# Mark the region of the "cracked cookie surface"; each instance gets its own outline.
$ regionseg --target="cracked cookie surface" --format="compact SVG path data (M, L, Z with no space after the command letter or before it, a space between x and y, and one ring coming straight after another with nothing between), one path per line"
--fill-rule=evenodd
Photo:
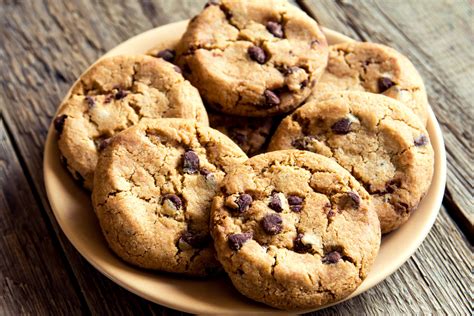
M247 158L240 148L224 135L217 131L190 120L176 119L159 119L157 120L144 120L137 125L117 134L100 156L96 171L95 183L92 197L94 209L97 215L104 235L111 249L120 257L130 263L140 267L170 272L201 276L209 274L220 267L215 257L215 253L209 233L209 216L212 199L224 176L234 164L243 163Z
M61 105L54 123L58 137L58 145L64 162L71 173L78 180L88 189L92 189L94 171L98 158L98 154L108 143L110 138L117 133L137 123L143 118L177 117L197 120L208 125L207 115L198 91L176 71L175 66L161 59L144 56L118 56L103 59L86 72L74 86L68 99Z
M208 111L209 125L223 133L233 140L247 155L252 156L263 152L270 139L273 132L281 120L281 117L267 117L263 118L241 117L212 111Z
M370 203L370 196L360 184L344 169L331 159L314 153L297 150L284 150L257 155L230 172L223 181L221 191L213 200L211 216L211 230L219 260L239 291L250 298L281 309L296 309L313 308L342 299L354 291L365 278L376 257L380 244L380 230L378 218Z
M329 46L329 56L327 68L314 88L309 100L316 100L327 92L335 92L344 90L363 91L382 94L400 101L409 107L420 119L425 126L428 118L428 102L423 80L411 62L404 56L394 49L380 44L365 42L350 42Z
M269 145L269 151L294 148L315 152L334 159L357 179L373 197L373 201L381 223L382 233L387 233L397 228L407 220L428 190L432 179L434 164L434 155L427 131L413 112L401 103L385 96L363 92L339 92L326 95L318 101L309 102L284 119L273 136Z
M196 86L207 103L218 111L240 116L260 116L275 115L288 112L300 105L310 94L312 85L317 81L326 66L328 51L326 39L316 22L299 9L282 0L241 1L237 0L211 1L200 14L191 20L186 31L177 47L177 62L186 77Z

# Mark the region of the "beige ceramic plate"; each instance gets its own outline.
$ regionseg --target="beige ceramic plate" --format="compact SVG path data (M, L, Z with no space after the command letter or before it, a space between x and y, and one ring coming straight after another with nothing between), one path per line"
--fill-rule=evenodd
M224 277L212 280L204 280L188 279L168 274L156 273L135 268L123 262L110 251L103 237L91 205L89 194L78 187L60 163L54 129L50 127L45 147L44 160L44 170L45 184L49 200L56 218L64 232L76 249L96 268L109 278L130 291L151 301L176 309L192 313L209 314L277 313L276 310L245 298L235 290L229 280ZM435 169L433 182L429 191L417 210L406 224L396 231L383 238L381 249L374 266L368 277L350 297L358 295L379 283L401 266L415 251L427 235L435 220L441 205L446 179L446 159L443 138L437 121L430 108L429 115L428 130L435 153ZM156 28L134 37L111 50L105 56L124 54L142 54L156 47L162 48L174 46L186 28L187 20ZM331 30L324 29L330 44L351 40L351 39Z

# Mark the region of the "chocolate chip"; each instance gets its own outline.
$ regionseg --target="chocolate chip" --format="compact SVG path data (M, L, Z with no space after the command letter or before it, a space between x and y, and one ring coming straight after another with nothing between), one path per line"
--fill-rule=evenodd
M212 5L219 5L220 3L220 1L218 0L210 0L205 4L204 8L206 8Z
M306 253L310 251L312 247L310 244L304 244L302 240L305 234L299 233L298 234L294 241L294 245L293 247L294 251L298 252L299 253Z
M60 136L63 130L65 123L66 120L68 116L64 114L55 118L53 123L54 127L57 132L58 136Z
M250 46L248 49L248 54L251 59L259 63L260 64L264 64L266 61L266 56L265 52L261 47L255 46Z
M305 88L308 84L309 83L308 79L306 79L302 81L300 85L301 88Z
M324 258L323 256L322 262L326 264L334 264L338 262L338 261L342 259L342 255L337 251L333 251L326 254Z
M288 202L290 209L294 212L301 212L301 211L303 207L303 203L304 199L298 196L294 195L290 195L289 197L288 195Z
M309 144L315 137L311 136L306 136L299 138L292 141L292 143L291 143L293 147L300 150L304 150L307 149Z
M291 205L295 205L302 204L303 202L303 198L300 197L295 195L292 195L288 196L288 203Z
M173 65L173 68L177 73L182 74L182 72L181 68L177 67L179 66Z
M347 118L344 118L340 120L333 124L331 128L334 133L339 134L346 134L350 132L351 128L351 124L352 124L351 120Z
M415 139L414 142L415 146L423 146L429 143L428 139L425 135L421 135Z
M320 41L316 39L312 40L310 43L310 47L312 48L316 47L320 45Z
M186 246L188 245L194 248L203 248L209 243L210 239L211 238L207 235L204 236L195 234L190 232L184 232L181 236L178 241L178 245L179 249L184 250L190 249Z
M98 139L97 142L97 147L99 151L100 151L104 150L111 142L112 140L111 136L110 138L106 138Z
M212 173L208 170L204 168L203 168L201 169L200 170L200 174L204 176L207 176Z
M302 208L303 210L303 206L301 205L294 205L290 206L290 209L294 212L298 213L301 212Z
M182 206L182 202L180 198L177 195L173 194L167 194L163 196L163 201L168 200L172 203L177 210L179 210Z
M117 100L121 99L128 95L128 92L122 89L119 89L116 93L114 97L115 97L116 101Z
M176 53L174 50L170 49L165 49L159 52L158 52L156 56L165 60L166 61L171 62L175 59Z
M95 103L94 99L90 96L86 96L85 98L87 103L89 107L90 108L94 107Z
M276 37L281 38L283 38L283 29L281 24L276 22L270 21L266 23L266 29L272 34Z
M207 184L213 187L217 185L216 179L214 174L208 170L203 168L200 170L200 174L203 175L205 179Z
M248 210L250 207L253 201L253 197L248 194L242 194L237 198L236 203L238 206L238 210L241 214L242 213Z
M273 91L269 90L265 90L264 93L264 94L266 101L266 105L270 106L272 107L280 104L280 99Z
M282 219L280 215L272 213L267 215L262 219L261 224L263 229L266 233L271 235L275 235L281 232L282 230Z
M395 84L390 78L386 77L380 77L378 80L378 88L380 93L381 93L387 90L391 87L395 85Z
M336 214L337 213L333 210L331 208L327 214L327 217L330 218L334 217Z
M339 195L338 195L337 199L337 203L336 203L338 211L342 212L343 210L352 209L358 209L360 206L360 198L358 194L354 192L346 192L345 194Z
M228 238L228 242L229 248L235 251L239 250L243 245L248 240L252 239L253 235L250 231L246 233L234 234L229 235Z
M283 74L287 76L288 75L292 74L300 70L302 68L296 67L298 66L295 66L291 67L285 67L280 69L280 70Z
M192 174L196 173L199 169L199 158L197 154L193 151L189 149L184 153L183 162L183 172L187 173L188 174Z
M386 190L384 190L388 193L392 193L396 190L400 188L401 184L401 180L399 179L393 179L389 181L385 184Z
M360 198L358 194L354 192L347 192L346 195L347 193L346 197L343 197L340 204L341 209L352 208L358 209L360 206Z
M398 214L402 214L411 213L413 209L414 208L410 208L408 204L401 202L395 202L394 205L394 209Z
M268 206L272 209L277 212L282 212L283 208L282 206L282 202L278 193L276 192L275 192L271 195L269 204Z
M348 192L347 194L350 198L353 204L354 208L359 208L360 206L360 198L358 194L354 192Z

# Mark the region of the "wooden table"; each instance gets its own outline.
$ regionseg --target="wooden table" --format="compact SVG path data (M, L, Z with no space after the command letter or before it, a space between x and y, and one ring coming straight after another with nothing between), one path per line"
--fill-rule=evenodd
M105 52L130 37L157 26L191 17L202 8L204 1L178 0L103 1L31 1L0 0L0 74L1 78L0 171L0 314L16 315L21 314L173 314L177 312L149 302L122 289L97 271L80 256L61 231L50 208L43 185L42 164L43 149L48 127L59 103L70 86L85 68ZM428 237L412 258L395 273L373 289L354 299L318 313L322 315L401 314L472 314L472 275L473 197L473 157L472 146L474 83L474 57L473 2L468 0L382 0L378 1L318 0L302 0L297 3L323 25L358 39L391 45L409 56L425 80L431 104L443 129L448 157L448 184L440 214Z

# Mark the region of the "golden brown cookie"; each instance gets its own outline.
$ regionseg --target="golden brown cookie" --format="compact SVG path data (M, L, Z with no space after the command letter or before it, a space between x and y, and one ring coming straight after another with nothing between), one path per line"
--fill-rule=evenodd
M340 92L325 95L323 99L307 103L283 120L271 140L269 150L277 150L295 148L315 152L332 158L351 173L365 188L372 196L381 224L382 233L387 233L397 228L407 220L428 190L432 179L434 163L434 155L427 131L413 112L400 102L386 96L363 92Z
M92 189L93 178L99 152L108 144L110 137L124 129L136 124L143 118L177 117L193 119L208 125L207 115L198 91L187 81L181 75L175 66L161 59L143 55L144 56L119 56L102 59L84 74L74 86L68 99L62 104L54 121L54 125L58 136L58 145L64 162L71 173L78 180L88 189Z
M284 0L265 0L255 1L224 0L209 2L205 9L197 16L191 20L186 31L177 47L177 62L186 77L196 86L207 103L218 111L234 115L259 117L289 112L303 102L310 95L311 87L322 73L327 62L328 47L325 37L316 22L302 11Z
M161 119L157 120L147 120L116 135L100 156L96 171L93 194L93 205L105 237L110 247L119 257L136 266L170 272L201 276L211 273L220 266L216 259L209 232L209 217L211 202L224 176L234 165L243 163L247 158L240 148L224 135L213 129L190 120L176 119Z
M378 253L380 242L380 229L377 215L371 204L369 194L348 172L334 161L321 155L299 150L286 150L261 154L249 159L245 164L237 166L224 179L221 191L213 200L211 218L211 230L219 260L235 286L240 292L250 298L278 308L290 310L314 308L342 299L354 291L366 277Z
M363 91L382 94L400 101L409 107L420 119L425 126L428 116L428 102L423 80L411 62L404 56L394 49L380 44L365 42L351 42L334 45L329 47L329 58L327 68L317 83L309 100L316 100L326 93L346 90Z

